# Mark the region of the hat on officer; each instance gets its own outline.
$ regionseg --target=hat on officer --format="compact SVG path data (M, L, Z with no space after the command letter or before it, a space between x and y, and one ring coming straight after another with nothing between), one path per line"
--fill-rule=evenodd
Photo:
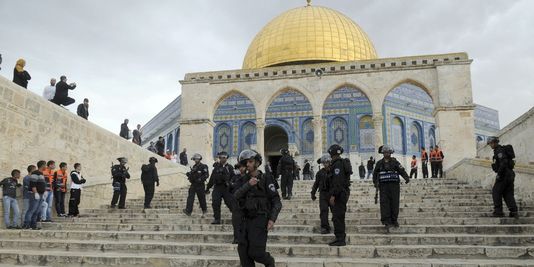
M489 138L488 136L487 143L487 144L494 143L498 144L500 140L499 139L498 137L494 136L490 136Z
M195 153L191 159L194 160L202 160L202 156L200 154L196 153Z
M149 160L149 162L153 163L151 162L157 163L158 162L157 158L154 157L150 157Z
M284 148L280 150L280 153L283 155L285 155L289 153L289 150L286 148Z
M393 154L394 152L394 151L393 147L392 147L388 145L383 145L381 151L382 155L384 153L388 153Z
M238 160L241 164L246 165L246 162L250 159L255 159L261 166L262 162L262 157L257 151L249 149L245 149L247 150L243 150L239 155L239 156Z
M120 162L123 162L123 160L126 164L128 161L129 160L125 157L120 157L116 159Z
M333 144L328 150L328 154L329 152L330 156L339 155L343 153L344 151L342 147L337 144Z
M325 155L327 154L324 155L320 158L317 160L318 165L319 164L324 164L331 161L331 159L330 155Z
M222 157L228 158L228 153L224 151L220 151L222 152L217 153L217 155L219 158Z

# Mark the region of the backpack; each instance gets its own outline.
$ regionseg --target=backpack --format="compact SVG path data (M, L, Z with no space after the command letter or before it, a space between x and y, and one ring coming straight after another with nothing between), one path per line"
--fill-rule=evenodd
M514 169L515 165L515 153L513 147L513 146L508 144L503 146L506 157L509 161L510 168L513 169Z

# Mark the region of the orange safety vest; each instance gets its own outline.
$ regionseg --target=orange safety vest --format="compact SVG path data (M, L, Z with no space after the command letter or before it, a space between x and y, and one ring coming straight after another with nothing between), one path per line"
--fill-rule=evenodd
M59 170L54 173L54 175L53 184L55 188L56 191L67 192L67 180L68 176L67 175L67 171L63 172L62 170Z
M47 183L47 191L53 191L53 184L54 172L51 168L50 170L48 167L43 171L43 176L44 176Z
M439 150L437 152L436 150L436 155L437 161L443 161L442 152L443 151Z
M428 155L426 151L423 151L421 154L421 160L424 161L428 160Z
M417 160L415 159L414 158L411 162L411 168L413 169L417 167Z

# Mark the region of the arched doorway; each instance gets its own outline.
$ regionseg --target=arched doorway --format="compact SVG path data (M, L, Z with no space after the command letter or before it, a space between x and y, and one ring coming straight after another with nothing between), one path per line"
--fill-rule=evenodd
M273 171L276 171L277 166L279 159L280 161L281 155L280 150L284 148L288 149L288 144L289 140L287 132L281 127L276 125L269 125L265 128L264 135L265 144L264 142L265 160L270 162Z

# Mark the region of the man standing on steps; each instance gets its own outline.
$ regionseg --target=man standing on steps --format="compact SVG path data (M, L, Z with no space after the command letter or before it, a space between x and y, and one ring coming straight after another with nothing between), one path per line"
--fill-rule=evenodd
M295 177L296 164L293 158L289 153L288 149L283 148L281 151L282 157L279 161L277 168L277 175L281 175L281 184L282 198L285 199L290 200L292 196L293 181Z
M113 165L111 169L113 184L112 182L114 192L110 208L115 208L118 201L118 209L125 209L125 203L127 191L126 183L126 179L130 178L129 170L126 166L127 162L127 158L123 157L118 158L119 164ZM119 199L120 196L120 201Z
M316 174L316 179L313 185L311 193L311 198L314 202L316 199L316 193L319 189L319 206L320 210L321 230L321 234L329 234L331 230L328 219L329 211L330 208L329 203L330 178L329 174L331 159L330 155L323 155L316 163L324 165Z
M232 221L234 237L232 244L238 244L239 236L241 232L242 227L243 223L243 214L242 209L244 205L243 201L239 202L234 195L237 190L247 182L244 179L246 172L246 165L241 164L238 162L234 167L234 173L230 183L230 192L232 195L233 206L232 213Z
M428 166L427 168L428 160L428 154L426 151L425 147L422 147L421 150L421 163L423 178L428 178Z
M207 211L206 199L205 194L205 182L209 176L208 166L202 163L201 164L202 156L196 152L191 159L196 163L191 167L191 171L186 173L187 178L191 184L189 189L186 207L183 211L183 213L190 217L193 209L193 204L195 195L198 197L199 203L202 210L203 217Z
M368 180L373 173L375 164L375 159L371 156L369 160L367 162L367 178Z
M268 231L272 230L275 222L282 208L282 204L272 177L264 174L258 169L262 162L262 156L256 151L247 149L241 152L238 159L240 163L247 166L247 173L244 179L247 182L234 193L237 200L244 203L243 210L245 218L238 245L238 250L241 266L246 267L255 266L255 261L269 267L274 267L275 263L274 258L266 251L266 247Z
M350 195L350 177L353 173L349 158L342 159L341 156L344 151L342 147L334 143L328 150L328 152L332 159L329 171L329 175L331 179L330 189L328 194L329 198L329 202L332 207L333 220L334 228L335 240L329 243L330 246L346 246L345 218L345 215L347 207L347 203Z
M230 189L229 187L231 178L234 173L233 167L227 163L228 155L226 152L223 151L218 153L219 162L214 163L213 170L206 189L206 194L209 194L210 187L214 187L212 195L212 205L214 216L214 221L210 224L221 224L221 205L222 199L231 212L233 209L233 197L230 193Z
M142 165L141 170L141 182L142 182L145 194L144 209L151 209L151 202L153 198L155 189L155 185L159 187L159 178L156 165L158 161L155 157L149 157L149 164Z
M380 205L381 221L383 225L385 225L387 232L392 227L399 227L398 219L400 196L400 175L405 179L406 183L409 183L410 178L403 167L396 159L390 156L394 153L393 148L388 145L383 145L381 151L384 157L377 162L373 176L374 187L379 189L380 199Z
M515 174L514 170L515 164L514 160L515 156L515 153L511 145L500 146L498 137L489 137L487 143L494 151L492 169L497 173L496 178L492 193L494 205L493 217L504 217L502 202L503 198L510 212L509 216L511 217L518 218L518 210L514 195L514 188Z
M188 161L186 152L187 152L186 148L184 148L182 152L179 155L180 164L184 166L187 166L188 165Z

